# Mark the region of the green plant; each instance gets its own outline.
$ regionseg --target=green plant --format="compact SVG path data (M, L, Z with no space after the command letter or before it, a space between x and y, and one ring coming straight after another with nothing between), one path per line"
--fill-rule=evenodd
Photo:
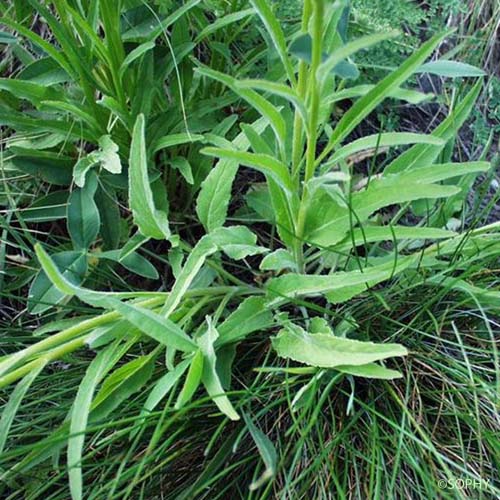
M7 28L18 34L9 39L13 57L22 65L15 77L0 79L0 124L7 127L6 150L3 160L3 172L13 177L25 175L44 182L41 195L36 197L11 196L8 201L12 208L21 206L15 217L22 226L65 220L72 245L59 251L55 258L75 282L82 282L92 260L113 261L146 278L158 279L158 272L136 251L146 239L138 239L126 248L120 248L130 235L119 204L126 204L129 148L132 131L138 114L144 115L148 131L147 151L155 195L167 211L169 201L180 215L187 209L210 167L210 161L199 154L200 144L230 132L233 119L222 109L234 102L234 97L221 94L217 100L206 98L217 91L212 84L204 85L194 78L191 57L201 48L210 55L213 67L225 68L228 63L218 52L215 36L219 36L219 46L232 23L249 18L249 10L226 15L211 25L208 15L209 8L197 0L177 5L150 6L142 2L93 2L85 6L79 2L59 1L46 5L32 0L27 10L16 10L17 22L6 14L0 21ZM34 280L31 288L29 306L34 313L44 312L64 298L50 284L42 271ZM21 22L29 13L42 17L49 31L44 38Z
M344 88L345 77L357 70L350 56L392 35L378 34L347 42L342 35L346 23L342 6L311 0L305 2L300 30L289 44L267 1L251 0L268 33L269 49L280 61L278 81L237 78L195 61L199 85L206 79L231 89L228 101L246 100L255 110L250 122L240 121L241 132L233 138L212 130L195 140L215 144L200 153L219 160L203 181L197 200L197 216L207 232L193 246L172 228L160 181L152 179L150 146L156 127L147 127L151 113L138 112L126 132L130 135L127 184L130 209L137 234L120 252L122 260L148 239L169 241L168 261L175 277L168 292L104 292L89 289L39 244L34 247L47 281L62 302L75 297L92 308L106 310L83 319L73 314L45 327L44 338L0 357L0 387L17 384L5 406L0 423L0 449L5 449L7 437L31 387L56 360L80 355L85 347L94 351L70 380L72 403L62 405L68 417L59 419L57 428L32 446L7 453L0 478L16 491L27 490L25 476L67 446L66 461L72 498L83 498L88 491L111 498L131 497L147 480L146 465L170 458L168 452L189 413L203 406L229 417L213 428L215 437L220 436L229 422L244 418L245 428L234 427L203 474L178 493L181 498L201 494L214 480L210 473L220 468L247 428L265 466L252 472L251 489L268 492L279 469L287 471L286 490L308 482L292 476L304 445L317 448L310 432L319 433L325 422L319 417L330 395L343 379L354 385L354 377L379 380L401 407L405 402L386 382L403 376L381 362L408 354L406 348L379 334L375 344L370 327L360 331L351 312L364 313L359 303L347 310L350 300L376 297L383 306L419 286L440 293L464 294L463 302L477 301L479 309L498 300L498 292L467 283L464 279L475 264L499 256L498 223L459 234L439 227L434 218L450 200L464 197L461 180L488 170L488 162L437 163L473 108L482 83L476 83L431 135L383 132L352 141L349 134L386 98L416 96L402 86L417 70L478 76L478 70L457 63L422 66L445 35L432 37L399 68L375 85ZM95 172L83 173L96 163L116 166L115 146L100 135L101 146L87 163L79 166L75 180L82 186L71 194L70 211L75 205L78 217L67 217L74 251L85 258L99 228L98 213L91 201L97 183ZM265 337L276 330L271 343L281 365L263 368L245 391L230 391L237 344L256 335ZM272 241L242 225L226 226L232 186L241 165L256 170L266 182L253 185L245 198L249 208L278 233ZM120 436L96 442L98 452L123 440L128 443L122 456L106 470L114 478L97 487L84 481L82 462L88 435L110 431ZM278 392L279 398L267 406L288 405L292 421L282 462L273 441L262 432L262 423L249 415L255 394L270 399ZM424 217L417 228L398 223L410 206L423 201ZM265 254L260 266L264 278L271 273L264 286L257 286L248 279L254 257ZM376 159L385 149L413 145L381 170ZM347 93L357 101L342 117L332 119L333 104ZM368 153L373 160L366 173L353 170L354 156ZM162 145L175 146L193 138L182 131L162 139ZM266 370L286 377L279 390L261 376ZM384 225L376 215L383 207L400 206ZM375 398L356 397L356 403L370 408L379 419ZM441 453L431 451L446 476L451 476ZM323 460L336 446L335 442L319 454ZM345 492L347 488L340 477L336 490ZM429 448L433 441L426 435L421 439ZM195 397L202 385L207 396ZM403 341L394 330L389 339ZM127 463L137 460L133 468L124 471ZM411 457L411 447L400 452ZM391 283L379 293L378 286ZM373 304L365 310L373 315Z

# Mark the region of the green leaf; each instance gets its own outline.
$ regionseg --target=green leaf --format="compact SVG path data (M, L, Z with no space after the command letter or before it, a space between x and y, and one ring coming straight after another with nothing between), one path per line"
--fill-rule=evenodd
M178 396L175 406L176 410L185 406L192 398L200 384L202 379L204 358L202 351L198 349L193 357L182 389Z
M239 305L237 309L233 312L219 325L217 329L220 335L216 342L216 346L218 347L237 342L244 339L250 334L256 331L263 331L273 325L273 316L263 297L248 297Z
M389 132L362 137L338 149L328 160L322 167L322 170L329 168L335 164L361 151L389 147L393 147L411 144L431 144L441 146L445 143L441 138L432 135L428 135L413 133L399 132Z
M157 140L153 146L153 154L163 149L166 149L175 146L204 140L204 136L199 134L178 133L180 134L171 134L163 137Z
M20 215L25 222L38 223L51 221L66 218L67 214L68 192L66 191L55 191L39 198L27 208L20 211Z
M323 62L318 69L318 74L321 80L325 80L326 76L332 72L343 78L350 78L354 79L359 76L359 72L353 64L346 61L347 58L359 51L370 47L380 42L396 36L398 32L391 31L384 33L379 33L358 38L355 40L344 45L336 50L330 55L323 58ZM312 49L312 40L311 43L311 51Z
M265 270L280 271L286 269L296 270L296 264L294 259L291 253L284 249L279 249L275 251L264 257L260 265L260 270Z
M167 395L184 373L191 363L191 359L186 359L178 364L175 368L164 375L158 380L149 394L147 399L141 412L141 415L145 416L146 415L154 410L160 402Z
M362 223L373 213L382 208L389 205L422 199L446 198L458 192L460 188L453 186L443 186L432 183L458 176L488 170L489 166L488 162L470 162L462 164L452 164L434 165L423 167L411 172L389 175L373 180L366 189L351 194L350 207L341 200L334 201L327 191L323 194L316 194L309 203L305 231L305 237L307 241L323 246L333 245L342 240L350 229L353 223Z
M410 77L433 51L446 35L438 34L425 43L396 70L386 77L365 95L358 100L342 117L336 126L324 150L320 156L321 159L328 155L332 149L348 136L361 121L366 117L387 97Z
M304 102L298 94L293 89L286 85L277 82L273 82L265 80L253 79L247 79L245 80L239 80L234 84L239 88L250 88L260 90L284 98L290 102L300 114L304 123L307 124L308 120L306 106Z
M220 381L222 386L225 390L229 390L231 386L232 373L233 369L233 364L236 357L237 351L237 345L233 343L222 346L217 349L217 355L216 370L219 376Z
M100 185L97 190L94 199L100 214L101 222L100 233L102 237L105 249L114 249L119 246L121 234L121 217L119 203L114 189L108 185L104 186Z
M107 259L119 263L127 269L143 277L155 280L159 278L156 268L145 258L136 252L132 252L128 254L123 258L120 257L121 251L119 250L110 250L112 251L101 252L92 254L92 256L101 259Z
M87 173L95 166L99 164L99 157L98 152L93 152L79 159L76 163L73 169L73 178L77 186L81 188L85 187L86 177Z
M148 17L145 21L138 25L134 26L122 34L122 40L125 41L147 38L149 40L154 40L159 36L166 32L168 28L174 24L178 20L184 16L187 12L200 3L201 0L188 0L187 2L183 2L180 7L164 19L159 22L157 18L153 17Z
M146 41L135 48L127 55L120 66L119 75L122 80L128 68L135 60L139 58L147 52L151 50L155 47L155 41Z
M255 14L254 9L252 8L233 12L221 17L216 17L215 20L203 28L197 36L196 39L196 44L198 44L203 40L212 34L221 29L231 24L235 23Z
M99 145L100 149L99 158L102 168L113 174L120 174L122 171L122 167L120 158L118 154L119 147L112 139L110 135L105 135L99 138Z
M9 33L8 33L4 31L0 31L0 44L14 44L18 42L17 38Z
M141 247L144 244L149 241L149 238L144 236L140 232L136 232L133 236L130 237L123 247L120 252L120 260L122 260L130 254Z
M169 228L167 214L163 211L157 210L155 207L153 196L149 181L147 170L147 157L145 139L145 128L144 117L141 113L137 118L132 135L132 140L129 165L129 192L130 206L132 210L135 222L144 236L156 239L168 239L171 233Z
M203 236L189 254L180 274L176 280L172 288L162 309L161 314L167 317L173 312L182 299L182 298L196 276L204 264L207 257L217 251L217 247L213 242L209 236Z
M248 414L242 413L247 427L256 445L260 455L265 465L265 469L258 479L252 482L249 487L251 491L253 491L259 488L276 475L278 459L276 449L270 440L254 423Z
M104 307L116 311L147 336L168 347L185 352L193 352L195 344L179 326L170 320L159 315L150 310L137 306L131 303L121 301L111 297L102 297L97 301Z
M344 100L363 96L375 88L375 85L367 84L359 85L338 91L336 91L328 96L328 104L330 104ZM411 104L419 104L435 96L431 93L424 93L411 89L397 88L390 91L388 97L405 101Z
M42 359L40 363L33 369L17 384L8 401L3 408L0 421L0 455L2 455L5 447L10 428L15 418L18 409L24 397L35 379L47 363Z
M201 150L203 154L217 157L221 159L237 161L239 164L253 168L272 178L286 191L291 192L293 188L292 180L289 172L287 168L283 163L271 156L263 154L250 153L235 150L231 150L209 147Z
M437 164L423 167L410 171L406 171L399 174L384 174L382 178L377 182L377 186L401 184L403 182L419 184L429 184L468 174L484 172L488 171L492 165L488 162L484 161L472 161L470 162Z
M145 335L168 347L186 352L192 352L195 348L195 344L177 324L153 312L130 303L123 302L114 297L113 293L90 291L74 285L60 272L55 264L39 244L36 244L35 251L43 269L52 283L63 293L67 295L76 295L83 301L95 307L102 307L116 311L141 331Z
M335 369L343 373L355 376L372 379L391 380L399 379L403 376L399 371L388 369L376 363L369 363L369 364L357 366L347 365L336 366Z
M95 177L92 182L88 182L84 188L77 188L73 190L68 199L67 216L67 227L75 249L82 250L86 250L94 241L99 233L100 225L100 217L98 209L94 199L95 192L97 188L97 180Z
M60 303L68 294L61 291L55 286L45 272L42 269L31 284L28 296L28 310L33 314L40 314L50 309L55 305ZM87 257L80 252L71 251L67 252L62 252L54 255L53 258L58 267L61 268L63 277L75 284L81 283L87 270Z
M29 81L24 81L17 79L0 78L0 90L4 90L12 94L19 99L25 99L36 105L40 105L43 100L55 100L60 96L59 92L50 87Z
M227 209L231 195L232 184L238 170L239 166L238 162L233 160L221 160L217 164L211 171L202 184L200 193L197 200L196 211L199 218L208 233L215 229L224 225L227 214ZM233 141L233 146L237 149L243 151L247 150L251 146L245 132L241 132ZM257 133L263 133L267 126L267 120L262 118L256 121L252 126Z
M380 282L388 279L407 268L418 261L419 256L417 254L399 258L396 264L391 261L372 267L367 267L362 270L349 271L345 272L341 271L328 275L321 275L289 273L279 277L269 280L267 284L268 293L271 298L278 297L285 297L292 298L300 296L314 296L323 295L333 292L343 291L349 295L352 288L356 290L361 286L361 291Z
M443 77L449 77L453 78L462 77L482 77L486 75L485 71L472 65L456 61L444 60L439 60L435 61L432 61L422 65L418 70L417 73L428 73Z
M341 252L346 251L354 246L358 246L364 244L382 241L401 240L424 240L447 239L457 235L452 231L437 228L402 226L394 225L392 226L366 226L354 229L350 235L336 247L336 251Z
M207 317L207 331L197 339L198 346L202 352L204 357L202 381L209 395L213 398L214 402L218 407L222 413L232 420L239 420L239 416L232 405L225 393L216 370L216 355L214 347L215 342L219 336L219 334L213 325L211 319Z
M297 325L289 324L272 339L273 346L279 356L312 366L330 368L347 365L359 366L397 356L405 356L409 353L404 347L398 344L379 344L337 337L327 333L310 334Z
M92 402L91 407L90 419L93 421L100 421L108 415L123 402L130 398L131 395L139 391L150 378L153 372L154 364L154 358L150 355L146 356L141 356L121 366L106 378L100 390Z
M255 246L256 237L248 228L241 226L235 226L228 228L218 228L208 235L203 236L192 250L189 255L167 298L161 314L168 317L175 309L199 272L203 266L207 257L213 254L218 250L222 250L232 258L237 259L241 259L249 255L257 253L262 253L263 250L259 247Z
M197 72L214 80L221 82L246 101L259 112L262 116L266 118L271 126L278 140L280 147L286 143L287 133L287 126L286 122L278 109L266 99L256 92L248 88L239 88L237 80L230 76L203 66L196 69Z
M295 81L295 73L291 62L288 56L286 41L285 36L281 27L280 23L272 11L270 3L265 0L250 0L251 4L257 12L271 38L272 42L276 49L285 69L289 81L293 84Z
M467 119L472 111L475 103L482 89L482 82L480 79L466 96L449 115L432 133L437 138L444 139L445 143L453 139L458 131ZM431 165L438 157L444 146L417 144L392 161L384 170L384 174L400 172L404 170L410 170Z
M64 186L70 185L72 180L72 173L73 161L60 155L48 152L32 150L25 148L13 147L8 149L16 155L10 160L12 164L16 169L42 179L52 184Z
M188 184L193 185L194 183L193 175L191 166L187 159L183 157L177 157L169 160L169 164L175 169L179 171Z
M342 79L348 79L355 80L360 76L360 72L355 64L349 61L341 61L333 68L332 72L338 76Z
M68 464L69 483L72 500L81 500L83 497L83 485L81 461L86 429L94 393L98 384L109 370L111 368L110 363L115 355L115 345L112 345L99 353L90 364L80 385L70 413L70 435L68 442L67 460Z
M329 56L323 52L322 57L323 65L318 69L320 78L325 78L330 73L344 79L357 79L360 73L356 65L350 61L344 60L356 50L345 50L346 46L334 52L333 56ZM310 34L304 34L295 39L290 48L290 52L300 59L310 64L312 51L312 40ZM337 58L337 52L341 56Z
M45 57L36 60L22 69L18 76L19 79L33 82L41 85L52 86L70 81L71 77L50 57Z
M229 257L235 260L240 260L252 255L256 255L267 252L267 249L256 245L257 240L257 236L246 227L244 226L231 226L233 227L219 228L213 231L209 236L213 243Z

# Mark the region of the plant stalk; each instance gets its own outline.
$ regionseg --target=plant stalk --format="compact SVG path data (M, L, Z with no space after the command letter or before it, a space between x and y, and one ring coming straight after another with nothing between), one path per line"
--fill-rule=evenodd
M311 63L309 71L306 93L310 100L309 117L304 184L295 227L296 235L294 253L296 262L299 272L304 272L303 241L303 237L306 213L306 207L308 199L307 182L314 176L318 130L320 93L317 76L318 69L322 61L322 48L324 5L323 0L313 0L312 53Z

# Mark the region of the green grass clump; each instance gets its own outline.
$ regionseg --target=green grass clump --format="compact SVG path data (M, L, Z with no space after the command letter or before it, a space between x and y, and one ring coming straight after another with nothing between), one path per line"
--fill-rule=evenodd
M395 39L399 33L374 27L369 34L349 37L349 7L344 3L305 0L298 13L260 0L248 3L192 0L188 2L31 1L28 6L16 1L2 9L2 43L9 62L0 81L1 167L3 179L0 254L2 316L0 334L0 494L6 498L332 498L461 497L463 480L468 494L485 498L498 496L499 426L497 411L500 382L497 330L500 223L491 219L497 198L471 203L470 191L491 183L496 160L493 133L473 158L454 154L460 128L471 118L483 88L484 70L452 59L453 53L434 57L450 33L436 33L373 83L362 83L358 54ZM417 106L431 98L411 85L416 73L447 79L453 94L448 111L425 132L407 132L372 123L385 100Z

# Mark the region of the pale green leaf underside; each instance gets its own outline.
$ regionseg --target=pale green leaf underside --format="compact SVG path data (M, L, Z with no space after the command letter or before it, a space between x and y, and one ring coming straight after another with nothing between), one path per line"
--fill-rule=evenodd
M279 332L277 336L272 339L273 346L279 356L312 366L327 368L334 368L338 366L348 365L359 366L393 357L408 355L408 351L403 346L396 344L379 344L338 337L325 333L310 334L296 325L290 324Z

